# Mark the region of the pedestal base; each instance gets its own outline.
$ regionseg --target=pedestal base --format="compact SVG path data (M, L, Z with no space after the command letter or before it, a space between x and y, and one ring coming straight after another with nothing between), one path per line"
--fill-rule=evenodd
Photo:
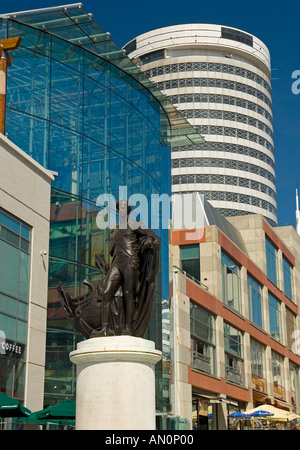
M128 336L114 336L92 338L79 343L76 351L71 352L70 359L77 367L76 394L76 429L81 430L155 430L155 365L161 358L161 352L156 350L153 342L140 338Z

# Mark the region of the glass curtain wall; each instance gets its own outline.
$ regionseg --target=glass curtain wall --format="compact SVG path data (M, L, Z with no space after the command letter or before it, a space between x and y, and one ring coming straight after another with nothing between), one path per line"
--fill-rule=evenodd
M68 356L79 339L68 324L59 302L56 286L60 282L77 296L83 291L83 280L102 277L101 272L94 267L94 255L99 252L108 256L109 232L97 227L96 217L99 209L96 203L99 195L109 193L119 200L119 186L126 186L128 198L133 194L142 193L149 200L151 194L170 193L170 148L161 140L162 124L169 122L158 101L134 79L110 62L87 50L47 32L20 23L21 19L6 21L7 37L22 36L20 48L12 53L13 65L8 68L6 130L9 138L42 165L58 174L52 185L50 236L50 249L47 350L46 365L45 404L49 405L65 397L74 398L74 374ZM154 341L157 349L162 349L162 299L169 299L168 268L168 230L163 230L159 220L159 227L154 230L161 239L161 266L157 278L152 316L146 336ZM162 411L170 400L164 397L161 380L165 368L163 360L157 367L157 409ZM148 201L148 217L151 218L151 202ZM1 36L5 37L2 27Z

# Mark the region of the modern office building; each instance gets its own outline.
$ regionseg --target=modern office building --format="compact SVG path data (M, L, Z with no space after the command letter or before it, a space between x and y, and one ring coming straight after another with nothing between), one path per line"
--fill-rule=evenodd
M137 193L144 194L149 201L149 219L151 215L150 194L170 194L170 146L173 140L180 145L204 140L175 109L93 19L91 14L85 13L80 3L61 7L7 14L0 17L0 39L21 37L20 47L11 53L14 62L7 70L6 113L5 133L11 141L42 166L57 173L51 192L49 256L49 285L47 311L47 330L45 376L45 385L35 384L36 391L45 392L44 406L51 405L67 397L75 398L75 368L69 360L69 354L80 338L72 329L60 304L56 287L61 282L74 295L82 294L84 288L83 279L94 280L104 276L95 266L94 257L95 253L103 253L108 259L109 231L98 226L97 215L105 205L96 201L101 194L111 194L118 201L120 186L126 187L127 198ZM159 220L154 230L161 239L161 263L157 278L151 322L148 328L147 338L154 340L158 349L163 349L163 361L157 365L157 412L169 411L170 360L167 342L162 343L166 309L169 299L169 262L168 231ZM37 183L35 195L43 204L33 205L43 211L49 207L48 201ZM42 264L42 258L38 252L38 264ZM31 352L38 351L33 345ZM31 225L22 215L21 219ZM44 348L41 340L40 351Z
M206 214L206 220L200 234L192 240L185 229L172 232L173 256L173 299L175 298L175 320L171 322L172 355L174 363L172 386L173 411L193 424L194 429L223 429L234 427L237 422L228 420L228 414L268 403L280 408L297 414L300 420L300 372L299 329L300 325L299 306L300 281L299 274L300 237L292 226L272 228L262 215L251 215L225 219L207 202L203 200L203 208Z
M277 216L272 111L270 54L264 43L254 36L234 28L210 24L192 23L161 28L144 33L131 40L124 48L129 56L188 120L204 137L207 142L181 147L172 146L172 191L176 193L196 191L203 193L213 206L225 216L233 216L257 213L262 214L273 227L277 224Z
M43 393L45 361L48 277L48 261L50 217L50 197L51 183L54 179L54 174L44 168L7 138L0 133L0 293L0 391L19 400L30 410L38 410L43 408Z

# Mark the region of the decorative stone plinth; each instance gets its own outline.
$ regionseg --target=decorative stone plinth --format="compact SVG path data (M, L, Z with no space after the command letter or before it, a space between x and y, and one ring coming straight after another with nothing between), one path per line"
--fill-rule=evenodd
M131 336L113 336L92 338L77 344L77 350L70 353L70 359L77 366L76 383L76 430L155 430L155 365L161 358L161 352L155 349L154 342Z

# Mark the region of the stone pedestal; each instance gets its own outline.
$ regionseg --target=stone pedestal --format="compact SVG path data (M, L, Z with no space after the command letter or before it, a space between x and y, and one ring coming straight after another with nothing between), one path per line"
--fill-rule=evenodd
M155 349L154 342L131 336L113 336L92 338L77 344L77 350L70 353L70 359L77 367L76 392L76 429L81 430L155 430L155 365L161 358L161 352Z

